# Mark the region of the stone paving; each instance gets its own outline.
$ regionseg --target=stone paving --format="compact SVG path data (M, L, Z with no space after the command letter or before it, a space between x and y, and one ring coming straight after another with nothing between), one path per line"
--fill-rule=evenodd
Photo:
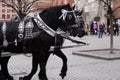
M106 41L107 40L109 40L109 37L104 35L102 39L99 39L95 36L86 36L83 38L79 40L81 40L89 43L91 45L87 46L83 46L72 48L62 49L63 53L64 52L68 59L68 71L67 76L63 79L66 80L120 80L120 61L119 59L115 60L106 60L93 58L80 56L74 55L71 53L73 52L81 50L99 49L100 47L103 48L109 48L109 43L105 43L109 41ZM19 77L27 75L30 72L31 68L31 57L27 57L23 55L15 55L17 56L12 56L12 57L9 62L9 66L8 66L10 74L13 76L14 76L15 80L19 80ZM54 55L51 55L48 61L47 66L47 75L49 80L62 80L60 76L59 75L62 64L62 63L61 59ZM116 43L120 42L117 38L119 38L120 40L120 37L115 37L115 48L117 48L118 49L120 45ZM65 45L73 45L75 44L71 42L66 40L64 44ZM33 76L32 80L38 80L38 72ZM104 46L100 45L96 45L100 42L104 40L105 39L106 39L105 42L103 43L107 45ZM76 38L77 40L79 39L77 38ZM92 43L95 42L94 44Z
M120 40L120 36L114 36L113 45L113 53L110 53L110 37L109 36L105 36L102 38L96 38L96 36L90 37L91 36L85 38L87 39L85 39L87 42L90 42L90 45L82 47L81 50L75 51L74 50L73 54L77 55L90 57L102 59L109 60L120 59L120 43L119 45ZM91 40L89 41L86 40Z

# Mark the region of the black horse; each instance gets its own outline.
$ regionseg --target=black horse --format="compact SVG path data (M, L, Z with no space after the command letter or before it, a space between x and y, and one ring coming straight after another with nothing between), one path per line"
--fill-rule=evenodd
M39 32L39 34L36 34L35 37L29 38L22 38L22 40L19 32L18 29L19 22L7 22L6 24L7 26L5 35L3 31L2 32L2 27L0 29L0 52L5 51L3 52L9 51L7 52L19 53L23 53L24 51L29 52L31 52L33 57L32 60L32 68L31 73L23 78L21 79L26 80L30 80L35 73L36 73L38 65L40 66L39 79L42 80L49 80L47 79L46 70L46 64L49 56L51 52L49 50L51 46L55 46L54 51L53 49L52 53L62 58L63 62L62 70L61 71L60 75L63 79L66 75L67 69L67 59L65 55L64 55L60 49L63 43L63 38L69 39L70 40L74 42L85 44L86 43L82 42L76 41L68 37L65 33L59 34L56 33L59 27L60 29L61 30L65 32L70 32L70 35L74 36L78 36L80 37L84 36L84 32L83 28L81 28L75 25L77 20L76 19L76 15L72 8L71 8L69 4L67 5L56 6L49 8L48 8L39 13L39 15L45 24L49 26L51 31L51 28L53 32L45 31L47 30L41 27L40 28L39 20L36 16L36 18L30 18L32 21L34 25L33 32ZM1 70L4 75L6 79L11 80L13 80L13 77L9 74L7 66L8 62L8 61L10 57L2 57L1 59L0 57ZM3 45L4 39L5 37L8 43L8 46L4 47ZM28 19L25 21L26 25L29 20L30 19ZM3 24L0 24L1 27L2 25ZM16 39L17 41L16 43L15 41ZM19 34L19 39L18 37ZM54 32L55 30L55 34ZM24 48L25 46L25 50ZM16 44L17 43L17 46Z

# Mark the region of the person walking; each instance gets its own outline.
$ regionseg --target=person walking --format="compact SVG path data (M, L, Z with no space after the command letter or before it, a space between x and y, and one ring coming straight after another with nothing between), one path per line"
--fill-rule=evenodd
M85 24L85 28L84 26L85 32L85 34L88 35L89 31L89 26L86 22Z
M98 34L98 38L102 38L102 37L104 30L104 25L100 24L99 27L98 31L99 29Z
M93 35L94 33L93 24L94 24L92 20L90 23L90 34Z
M114 33L117 37L119 34L119 27L117 23L115 22L113 25L114 31Z
M98 33L97 29L98 27L97 22L94 22L93 27L94 31L94 35L97 35L97 31Z
M106 28L105 23L102 23L104 30L103 32L106 36Z

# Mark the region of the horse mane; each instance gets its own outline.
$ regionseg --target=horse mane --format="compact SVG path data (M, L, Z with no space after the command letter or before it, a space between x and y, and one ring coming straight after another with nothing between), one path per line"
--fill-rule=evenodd
M45 9L41 12L39 14L43 21L49 26L53 28L55 29L53 30L55 30L57 26L65 25L65 22L64 22L58 18L62 15L61 10L63 9L70 10L68 11L72 10L72 9L69 4L65 5L59 5L51 7ZM54 24L53 25L53 23L54 23Z
M70 5L71 4L67 4L63 5L58 5L49 7L45 9L40 13L43 14L47 11L50 12L48 11L54 10L58 10L64 8L68 7L67 8L67 10L72 10L70 7L69 9Z

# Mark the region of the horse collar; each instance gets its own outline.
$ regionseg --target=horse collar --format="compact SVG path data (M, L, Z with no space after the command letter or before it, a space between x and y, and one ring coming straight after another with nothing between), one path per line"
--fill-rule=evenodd
M51 28L45 23L44 22L39 15L39 13L37 13L34 19L35 22L37 23L38 27L53 37L54 37L56 33L55 30L54 30Z

